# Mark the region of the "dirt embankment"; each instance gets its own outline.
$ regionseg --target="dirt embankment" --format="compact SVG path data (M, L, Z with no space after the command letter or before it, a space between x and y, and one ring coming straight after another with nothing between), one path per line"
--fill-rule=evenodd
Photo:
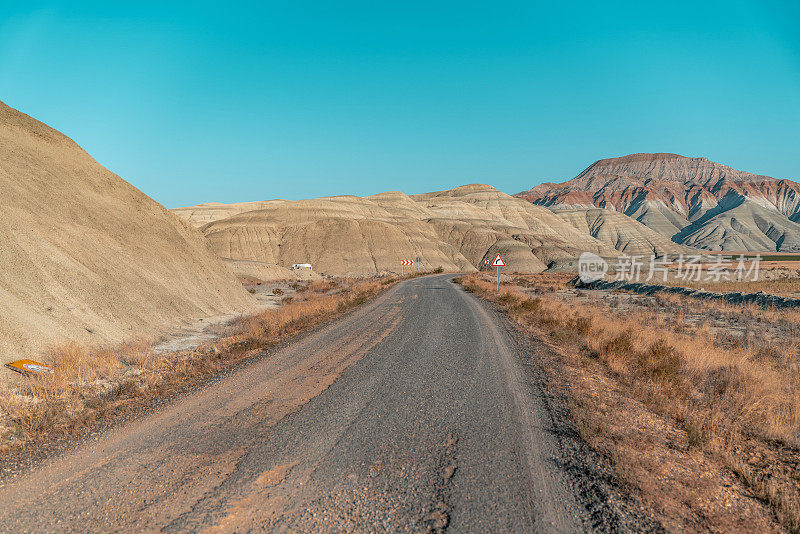
M175 327L210 316L256 312L256 303L210 248L200 233L118 176L105 169L68 137L0 102L0 278L0 363L29 356L37 359L38 353L52 344L72 340L81 344L119 343L135 337L159 335Z

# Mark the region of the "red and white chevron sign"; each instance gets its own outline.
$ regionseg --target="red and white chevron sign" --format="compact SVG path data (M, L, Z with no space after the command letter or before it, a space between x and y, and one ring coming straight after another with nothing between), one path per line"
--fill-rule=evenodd
M401 265L413 265L414 263L414 261L412 260L401 260Z

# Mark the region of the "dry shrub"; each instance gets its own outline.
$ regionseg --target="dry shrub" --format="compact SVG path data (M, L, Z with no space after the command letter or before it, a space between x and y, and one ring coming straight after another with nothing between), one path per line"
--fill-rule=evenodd
M524 288L533 290L538 293L541 292L550 292L567 288L571 280L575 278L575 273L538 273L540 274L522 275L516 275L514 278L514 284Z
M679 294L658 293L655 297L656 306L675 310L680 309L685 314L695 313L711 317L733 317L743 323L770 323L789 328L796 334L800 334L800 310L791 308L785 309L765 308L753 303L737 304L714 300L706 300Z
M754 293L761 292L775 295L786 296L794 296L800 293L800 279L792 278L779 278L781 279L767 280L763 279L755 281L749 281L723 280L716 282L710 280L696 281L688 281L680 279L671 279L666 282L662 282L660 278L657 283L662 285L686 287L694 289L703 289L709 291L723 293Z
M541 308L542 302L540 298L527 298L527 299L517 302L513 307L514 310L521 313L534 313L538 312Z
M603 342L600 348L600 354L608 359L617 358L622 358L627 359L633 354L634 350L632 332L629 330L624 330Z
M307 287L308 290L319 293L323 293L331 290L337 287L338 283L333 280L318 280L310 283Z

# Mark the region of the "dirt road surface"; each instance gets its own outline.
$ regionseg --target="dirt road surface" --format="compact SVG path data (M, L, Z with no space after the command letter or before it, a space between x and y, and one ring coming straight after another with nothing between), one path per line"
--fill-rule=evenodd
M570 426L557 397L550 392L536 356L545 346L520 339L497 313L442 275L409 280L393 288L368 305L152 412L0 480L0 531L331 532L551 532L651 530L654 525L631 512Z

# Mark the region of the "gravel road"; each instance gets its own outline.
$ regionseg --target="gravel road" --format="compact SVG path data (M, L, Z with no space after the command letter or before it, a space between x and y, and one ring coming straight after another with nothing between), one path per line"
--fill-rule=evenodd
M356 311L144 416L0 481L0 531L184 531L397 532L443 531L460 532L551 532L653 530L654 525L636 514L610 481L607 471L574 433L556 395L550 392L536 355L545 345L520 339L500 315L442 275L405 281Z

